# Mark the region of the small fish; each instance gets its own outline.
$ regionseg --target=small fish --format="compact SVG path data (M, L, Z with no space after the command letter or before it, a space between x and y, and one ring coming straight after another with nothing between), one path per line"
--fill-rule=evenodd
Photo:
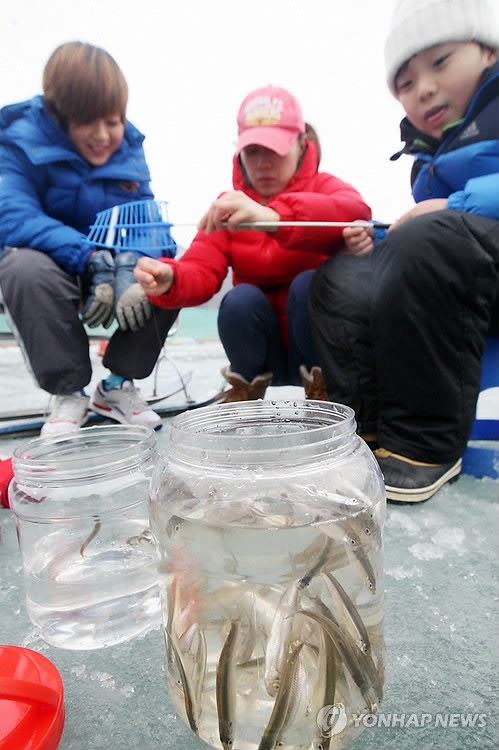
M195 693L183 664L182 658L179 650L175 643L173 636L165 629L164 630L167 652L170 648L173 654L179 674L184 700L184 704L188 723L192 731L197 735L199 730L199 724L198 707L195 700Z
M318 557L312 566L303 577L293 582L283 594L275 613L265 651L266 659L266 667L264 677L265 686L269 695L275 696L278 690L283 666L289 651L289 644L291 640L294 619L302 592L307 587L314 576L318 573L329 557L331 545L331 540L327 539L321 548Z
M219 655L216 677L216 699L220 740L224 750L232 750L234 738L236 711L235 665L236 661L236 656L240 633L240 620L233 620L229 632Z
M176 536L179 532L184 524L184 520L178 516L175 515L171 516L166 525L166 531L167 535L171 538Z
M132 536L127 539L127 543L131 546L136 546L141 545L145 546L154 544L154 540L152 532L150 529L145 529L138 535Z
M299 613L311 618L320 624L331 639L342 661L345 665L362 694L370 713L376 713L378 706L377 688L378 680L375 667L370 655L364 655L359 650L350 635L339 627L332 619L314 611L301 609Z
M321 690L314 714L316 717L322 707L334 705L336 693L336 672L337 666L336 649L332 640L321 626L321 634L319 653L319 674L318 683ZM316 750L329 750L331 740L331 736L326 736L321 732L313 737L312 747ZM313 722L315 731L319 729L317 722Z
M311 710L308 699L308 684L309 680L302 656L302 654L298 657L298 661L292 677L291 693L289 703L281 730L282 732L295 724L299 718L301 720L309 715Z
M322 531L333 539L343 543L349 560L361 579L365 581L368 589L372 594L376 594L376 579L373 567L362 543L361 539L355 530L351 521L337 521L319 525Z
M304 586L301 579L292 582L292 583L285 591L275 612L265 651L265 666L264 681L266 689L269 695L276 696L280 685L282 671L288 655L292 634L294 618L296 613Z
M83 558L84 554L84 551L97 535L101 528L101 522L99 516L94 516L94 520L95 520L93 529L89 535L84 541L80 547L80 554Z
M371 563L358 535L354 532L346 529L345 536L347 555L360 576L366 583L368 591L374 595L376 592L376 577Z
M336 610L344 626L350 633L361 650L365 654L370 653L371 649L368 633L357 609L348 595L337 579L329 572L323 570L321 573Z
M327 538L320 551L316 560L312 566L300 580L302 588L306 587L326 563L329 557L333 545L331 539Z
M293 686L295 683L295 674L298 667L300 652L304 645L301 641L292 645L291 652L285 666L270 718L261 739L258 750L273 750L279 741L280 735L285 727L285 723L293 693Z

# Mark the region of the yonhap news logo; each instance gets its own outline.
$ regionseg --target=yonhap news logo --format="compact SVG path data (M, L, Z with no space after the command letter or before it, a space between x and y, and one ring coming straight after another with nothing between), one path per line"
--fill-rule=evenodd
M346 711L343 703L336 703L332 705L326 705L318 712L317 719L317 723L324 738L329 738L342 732L346 726L348 722Z
M357 728L361 725L365 727L372 727L374 726L396 728L394 727L406 728L420 728L432 726L436 728L440 727L445 728L482 728L486 726L487 714L455 713L439 713L435 714L425 713L380 713L374 714L352 714L353 725Z
M487 725L487 715L475 713L438 713L434 714L426 713L386 713L380 712L375 714L371 713L351 713L349 724L355 728L364 727L377 727L402 728L406 729L427 727L455 729L460 728L481 729ZM346 712L344 704L339 703L322 707L317 715L317 722L323 737L330 738L341 733L349 723L349 719Z

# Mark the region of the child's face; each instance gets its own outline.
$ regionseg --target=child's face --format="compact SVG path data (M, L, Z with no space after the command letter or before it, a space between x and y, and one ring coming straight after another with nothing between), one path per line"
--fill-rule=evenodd
M89 163L94 166L102 166L109 160L114 152L120 147L124 134L125 126L119 113L115 113L88 123L80 123L70 120L68 128L68 134L81 156Z
M297 139L293 144L290 150L286 155L282 156L267 148L259 145L249 145L241 151L241 159L251 184L263 197L270 197L283 191L297 170L298 164L306 145L302 139Z
M440 139L446 126L460 120L465 113L476 91L483 71L497 59L497 54L473 42L451 42L433 46L415 55L401 68L395 80L397 95L405 110L409 119L417 128L431 136Z

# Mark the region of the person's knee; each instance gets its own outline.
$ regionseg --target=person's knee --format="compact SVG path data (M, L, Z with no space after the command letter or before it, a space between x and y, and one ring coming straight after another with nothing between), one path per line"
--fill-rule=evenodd
M359 257L351 255L340 255L325 261L315 272L310 283L308 298L309 310L311 314L329 313L333 311L347 311L352 310L356 316L358 310L363 310L369 302L372 273L370 256Z
M298 306L305 306L306 308L311 281L314 275L314 269L303 272L299 274L293 280L290 285L287 302L287 309L288 313Z
M417 216L401 224L388 234L385 239L375 246L372 254L374 269L388 261L392 264L400 268L401 272L410 272L421 265L435 264L439 258L443 259L447 256L455 256L455 247L464 241L466 245L466 232L463 227L462 216L460 212L449 210L440 210Z
M232 288L222 299L219 309L219 319L227 316L233 319L240 315L246 315L249 309L257 308L262 304L262 300L266 300L262 290L251 284L243 283Z
M1 267L2 283L6 286L15 283L17 288L24 287L29 287L40 283L43 278L49 278L57 267L54 261L46 254L36 250L12 248L4 255Z

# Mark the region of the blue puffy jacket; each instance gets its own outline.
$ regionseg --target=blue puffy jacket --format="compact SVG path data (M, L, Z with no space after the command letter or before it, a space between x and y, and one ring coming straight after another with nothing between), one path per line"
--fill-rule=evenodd
M30 247L48 253L59 266L71 273L80 273L84 271L88 258L94 248L86 242L86 237L97 212L127 202L154 198L150 185L150 176L142 145L144 137L128 120L122 144L105 165L94 167L85 161L66 134L57 124L46 108L40 95L30 100L5 107L0 111L0 254L4 246Z
M448 198L449 208L499 219L499 126L498 122L499 64L495 64L485 71L479 87L464 117L459 123L447 128L441 140L434 139L419 131L405 118L401 124L402 140L407 141L404 149L391 158L396 159L403 153L408 153L416 157L411 176L412 192L416 202L434 198Z

